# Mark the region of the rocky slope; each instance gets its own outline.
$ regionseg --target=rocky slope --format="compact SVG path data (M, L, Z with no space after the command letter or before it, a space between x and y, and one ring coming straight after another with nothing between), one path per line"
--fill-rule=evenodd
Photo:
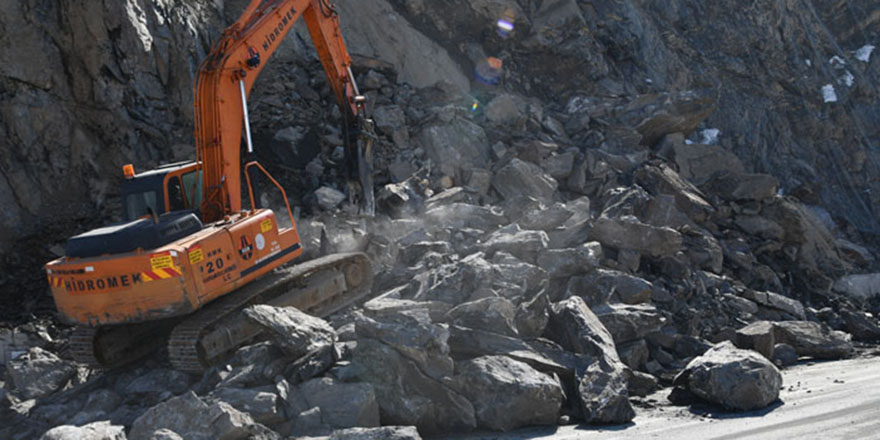
M353 219L338 189L339 116L303 29L289 36L250 97L259 153L292 191L301 210L300 228L308 254L355 249L369 253L376 267L375 299L349 314L318 323L293 310L252 309L247 315L268 328L266 340L238 351L227 363L196 378L166 369L161 353L143 365L111 372L90 371L65 360L65 329L35 322L0 333L0 345L22 355L7 364L0 395L7 436L38 436L55 425L69 425L46 437L101 432L109 438L262 437L317 435L410 438L419 434L405 427L357 433L338 429L412 424L423 434L570 422L624 423L635 415L631 401L659 385L675 385L710 402L732 409L763 407L777 398L780 368L800 358L839 358L880 339L874 232L877 123L878 16L858 2L789 1L733 7L685 0L657 3L565 1L339 1L338 5L362 89L368 98L379 129L379 217ZM4 147L0 193L6 207L0 231L6 266L3 293L29 312L47 302L39 266L69 234L114 218L119 165L133 161L139 169L190 155L192 73L210 41L243 4L129 0L124 3L54 6L31 1L2 7L2 63ZM272 316L308 324L309 352L298 351L289 341L303 339L272 326Z

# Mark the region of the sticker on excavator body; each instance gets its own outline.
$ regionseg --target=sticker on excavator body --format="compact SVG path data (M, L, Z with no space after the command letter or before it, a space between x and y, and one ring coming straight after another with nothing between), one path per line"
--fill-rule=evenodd
M261 232L263 233L267 232L272 229L273 225L271 219L265 219L267 220L263 220L260 224Z
M151 271L145 271L141 273L143 281L147 282L181 276L182 272L174 264L174 262L171 251L166 253L156 254L152 254L150 257Z
M162 254L152 254L150 260L151 266L154 271L157 270L167 268L173 268L174 264L172 256L168 253L164 253Z
M188 256L190 264L194 265L200 262L204 259L204 256L200 245L195 245L189 249Z
M240 243L239 252L243 260L249 260L253 255L253 247L250 241L247 237L243 235L240 239Z

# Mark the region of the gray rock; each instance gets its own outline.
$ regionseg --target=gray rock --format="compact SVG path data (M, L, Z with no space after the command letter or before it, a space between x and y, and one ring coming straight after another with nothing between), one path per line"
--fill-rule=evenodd
M611 298L625 304L638 304L648 302L651 298L653 290L653 284L641 278L618 271L598 268L594 271L577 279L572 279L569 284L568 293L592 299Z
M511 162L499 170L492 179L492 187L507 200L522 195L533 197L538 200L549 200L553 197L558 185L555 179L545 173L541 168L536 165L514 158Z
M329 436L329 440L422 440L415 426L385 426L375 428L353 428L335 431Z
M774 345L771 358L774 364L781 368L793 365L798 362L798 355L794 347L788 344L783 343L779 343Z
M798 301L773 292L761 292L747 289L740 294L745 298L753 301L759 305L783 311L798 319L802 320L806 318L803 305Z
M537 261L538 266L547 271L550 277L557 278L563 278L586 273L591 271L598 267L603 255L601 244L597 242L587 242L575 248L559 249L546 249L541 251L538 256Z
M161 368L148 370L145 374L141 374L124 384L122 389L116 388L121 395L142 395L147 394L154 395L158 395L169 392L173 395L177 395L182 393L188 389L191 382L191 377L185 373L171 369Z
M545 291L541 291L531 299L523 302L517 306L515 320L515 324L518 335L525 338L532 337L537 337L543 334L549 319L550 300Z
M370 383L374 388L382 422L387 424L404 425L414 425L422 432L427 434L456 431L470 431L477 425L472 404L460 394L450 388L442 381L433 378L423 373L417 364L389 346L370 338L362 338L358 342L351 364L357 369L359 378L365 382Z
M619 248L632 250L644 255L657 256L671 255L681 250L682 240L681 234L674 230L664 227L656 227L642 223L633 218L623 219L613 219L605 217L600 217L594 221L590 236L604 245Z
M428 198L425 202L426 210L436 206L446 205L465 201L467 198L467 194L463 187L452 187Z
M424 256L430 252L434 252L443 255L448 255L452 253L452 248L448 242L440 241L423 241L404 247L399 251L398 256L400 262L408 266L414 265L421 260Z
M456 374L453 379L456 389L470 400L474 407L478 427L501 431L507 431L528 425L551 425L556 423L563 400L563 389L557 381L537 371L528 365L505 356L484 356L460 362L456 366Z
M299 385L296 391L307 403L310 408L317 407L321 409L321 416L324 424L335 429L362 427L379 427L379 408L373 388L369 383L344 383L328 378L317 378Z
M577 391L584 421L588 423L624 423L630 421L636 415L628 400L627 381L627 369L619 359L612 336L586 304L580 297L571 297L564 301L553 304L547 334L568 351L585 355L593 360L587 369L577 371Z
M807 356L819 359L837 359L849 357L853 351L853 346L850 340L850 335L843 332L832 330L820 323L808 321L785 321L774 323L777 342L781 342L793 345L800 356Z
M253 389L231 388L222 387L213 391L209 396L213 400L224 402L236 409L251 416L256 422L271 425L278 423L284 420L284 415L279 411L278 398L277 394Z
M363 310L366 315L373 318L390 315L394 315L409 311L419 311L423 310L427 312L431 321L439 322L453 306L448 303L437 301L419 301L400 299L380 296L367 301L363 306Z
M582 298L574 296L552 305L548 327L546 332L549 337L568 351L589 356L596 359L608 356L613 361L619 361L612 336L599 319L587 305Z
M705 199L704 195L692 184L683 179L680 175L667 165L663 164L658 166L646 165L634 172L635 181L653 195L673 195L676 207L691 219L697 222L704 222L716 210Z
M676 376L674 383L681 386L686 386L689 391L706 400L734 410L745 411L763 408L777 399L782 382L782 377L779 371L770 361L754 352L737 348L728 340L715 346L703 355L692 360L681 373Z
M623 343L643 338L650 333L661 328L666 320L657 310L654 306L645 304L637 305L610 304L597 307L593 309L598 318L611 334L615 343Z
M714 178L703 187L707 192L729 201L759 201L775 197L779 186L779 182L775 177L765 174L758 174L738 173L728 172Z
M565 181L572 172L575 159L574 153L570 152L566 152L561 154L557 154L549 156L542 161L541 166L545 172L558 181Z
M161 429L156 431L151 435L150 440L184 440L183 437L172 431L167 429Z
M323 186L314 191L314 193L318 204L322 209L329 211L333 210L346 199L345 194L333 188Z
M771 359L776 344L783 343L793 346L799 356L806 356L821 359L838 359L848 357L854 349L848 334L830 329L820 323L808 321L787 321L779 322L758 321L736 331L736 344L741 348L754 350Z
M77 427L78 426L65 425L54 427L41 436L39 440L126 440L124 425L112 425L110 421L100 421Z
M840 313L845 325L846 331L852 335L854 339L864 342L875 342L880 340L880 327L871 319L863 313L846 310L841 310Z
M649 352L647 344L643 338L638 340L623 344L617 345L617 352L622 362L632 369L635 370L643 370L649 358Z
M489 231L497 229L501 225L507 223L507 219L499 213L493 211L489 208L480 206L463 203L453 203L453 204L434 207L425 213L425 220L427 224L443 228L448 228L454 230L466 228L478 229L482 231Z
M485 111L486 118L494 124L503 125L514 125L524 122L525 116L523 112L525 105L521 98L505 93L495 96L486 106Z
M389 105L387 106L377 106L373 112L373 116L377 129L381 132L391 137L397 147L406 147L409 141L409 134L407 130L405 113L398 105Z
M638 371L631 371L627 381L627 388L629 395L634 396L645 397L657 389L659 382L655 376Z
M469 120L461 117L455 117L448 122L439 121L430 123L422 127L414 140L424 149L428 157L436 164L444 164L453 168L459 174L463 168L484 167L488 164L489 156L489 143L483 129ZM455 181L464 181L459 178Z
M671 149L681 177L690 181L697 185L701 185L707 182L714 176L725 172L744 173L745 169L742 163L736 155L724 148L713 148L700 144L686 144L682 136L676 141L672 142Z
M518 332L515 323L517 312L516 306L504 297L489 297L461 304L448 311L443 321L455 325L488 331L511 336L517 336Z
M256 424L251 417L222 402L208 405L192 392L188 392L180 396L175 397L149 409L134 421L129 432L129 440L145 440L150 439L155 431L161 429L168 429L187 439L200 440L220 439L225 440L243 439L255 434L271 432L263 426Z
M834 283L834 290L855 299L865 301L880 295L880 273L872 273L868 274L861 274L847 275L840 278Z
M360 314L355 316L356 330L359 342L364 339L373 339L391 347L416 364L422 372L435 379L439 379L446 376L451 376L453 371L453 362L449 355L449 348L447 342L450 334L446 327L431 323L430 318L426 310L410 310L394 314L379 316L373 319Z
M522 140L514 142L513 147L518 158L530 163L540 165L545 159L558 150L558 144L551 142L547 142L540 140Z
M288 355L294 357L299 357L322 350L336 342L337 338L335 331L327 322L321 319L304 313L292 307L275 307L267 305L255 305L244 309L243 313L253 322L267 329L274 343Z
M499 230L490 235L486 242L481 245L481 249L490 257L496 252L503 251L513 255L526 262L535 263L539 254L548 247L549 239L545 231L534 231L522 230L515 224Z
M586 423L611 424L621 424L629 422L635 417L635 412L628 399L627 372L621 363L609 362L605 359L601 359L591 364L579 377L577 390L583 418Z
M522 228L528 230L537 230L550 231L558 228L564 225L574 214L566 205L559 203L555 203L549 206L540 205L523 213L521 217L516 220L517 224Z
M38 347L32 347L25 353L7 364L7 373L15 393L24 399L40 398L53 393L69 382L75 375L76 369L72 364L59 358L51 352Z

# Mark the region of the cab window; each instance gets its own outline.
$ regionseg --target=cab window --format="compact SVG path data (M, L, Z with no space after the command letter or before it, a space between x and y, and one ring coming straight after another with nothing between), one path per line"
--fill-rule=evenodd
M178 176L173 176L168 179L167 188L169 211L177 211L186 209L186 205L180 179Z
M188 204L191 209L198 209L201 203L202 193L202 189L201 170L195 170L182 175L182 182L185 194L187 198Z
M125 202L127 218L130 219L136 219L145 215L151 214L151 209L154 213L159 214L159 210L157 208L157 195L156 191L145 191L127 195Z

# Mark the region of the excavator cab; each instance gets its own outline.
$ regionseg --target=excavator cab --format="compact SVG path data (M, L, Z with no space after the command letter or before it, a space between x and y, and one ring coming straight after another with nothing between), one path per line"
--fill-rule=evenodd
M121 189L123 205L123 219L128 222L147 216L151 216L180 211L187 211L199 215L198 209L201 203L202 195L202 173L200 165L196 162L181 162L162 166L157 169L134 175L134 170L128 164L125 168L126 179L123 183Z

